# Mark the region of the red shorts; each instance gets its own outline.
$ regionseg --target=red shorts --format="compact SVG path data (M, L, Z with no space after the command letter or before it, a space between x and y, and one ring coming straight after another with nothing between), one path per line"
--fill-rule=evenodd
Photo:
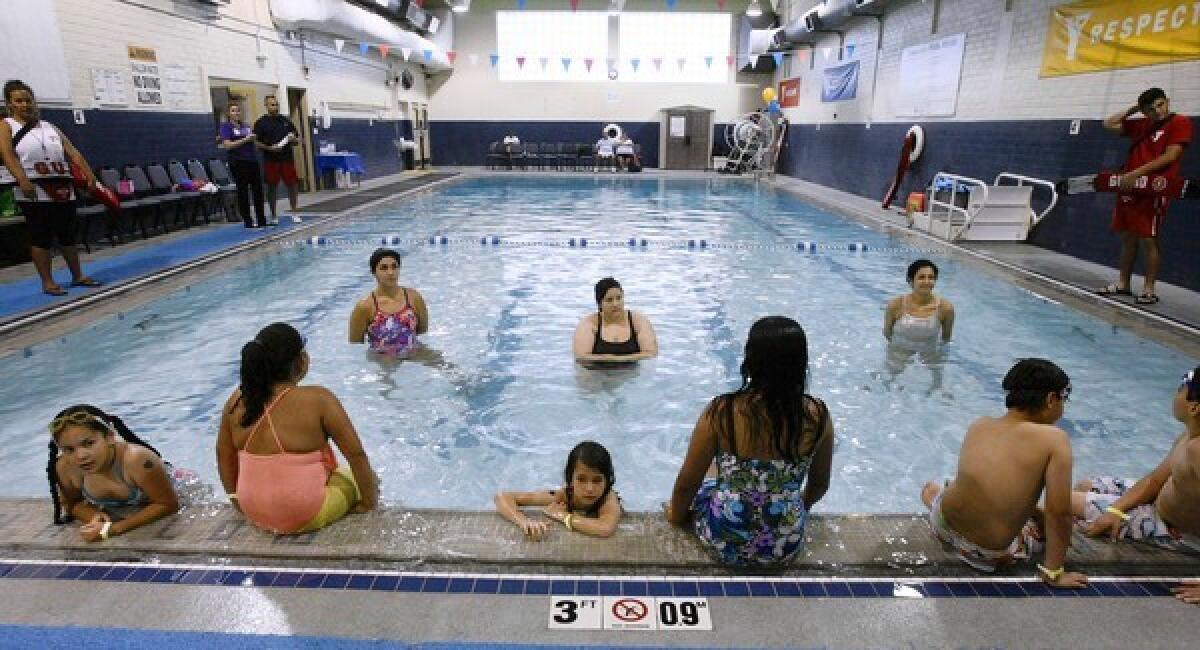
M278 185L281 179L288 186L294 186L298 184L298 179L295 167L293 161L276 161L264 160L264 171L265 181L267 185L272 187Z
M1129 232L1136 235L1140 238L1152 238L1158 236L1163 222L1165 218L1169 201L1165 197L1140 195L1118 194L1112 222L1112 231L1117 232Z

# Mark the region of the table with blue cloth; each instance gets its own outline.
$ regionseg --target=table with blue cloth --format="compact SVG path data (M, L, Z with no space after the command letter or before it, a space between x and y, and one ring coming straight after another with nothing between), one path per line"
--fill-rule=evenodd
M332 153L321 153L316 156L316 169L318 178L324 179L326 172L332 173L339 169L351 175L357 175L361 178L365 173L365 166L360 154L353 152L336 152ZM336 186L336 182L330 186Z

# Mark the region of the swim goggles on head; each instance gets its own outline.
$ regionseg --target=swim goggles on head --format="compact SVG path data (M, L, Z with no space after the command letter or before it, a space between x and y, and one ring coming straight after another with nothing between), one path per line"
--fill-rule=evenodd
M100 424L106 429L112 430L111 425L102 418L86 411L74 411L54 419L49 423L48 428L52 434L56 434L62 431L67 425L84 425L92 422L96 422Z
M1192 401L1196 401L1200 400L1200 378L1195 377L1195 369L1185 374L1182 379L1182 385L1187 388L1187 398Z

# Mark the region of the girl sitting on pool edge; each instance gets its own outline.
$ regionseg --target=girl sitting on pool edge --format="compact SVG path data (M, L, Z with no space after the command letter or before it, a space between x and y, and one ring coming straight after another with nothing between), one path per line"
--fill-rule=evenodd
M539 541L548 533L547 521L529 519L521 510L521 506L542 506L544 515L561 523L569 530L606 539L614 533L623 510L618 496L612 489L615 475L610 454L601 444L590 441L584 441L575 446L569 454L564 472L564 487L559 490L546 490L530 492L500 492L494 497L498 513L517 526L530 540Z
M594 290L598 310L581 318L574 335L573 350L576 361L583 363L626 363L654 357L658 351L656 336L653 327L643 314L625 309L623 288L613 277L605 277L596 283Z
M80 532L84 540L92 542L119 535L177 512L180 506L173 482L175 471L164 463L156 450L133 433L118 417L109 415L94 406L82 404L63 409L48 425L51 436L47 472L54 509L54 523L61 524L77 518L81 523Z

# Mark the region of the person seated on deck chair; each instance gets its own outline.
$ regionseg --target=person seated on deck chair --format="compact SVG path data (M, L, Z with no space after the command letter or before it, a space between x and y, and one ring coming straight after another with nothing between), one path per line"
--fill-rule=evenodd
M935 536L955 549L960 559L977 570L990 573L1000 566L1031 557L1038 549L1041 531L1035 519L1042 519L1045 528L1046 548L1044 563L1037 566L1044 581L1054 587L1079 588L1088 584L1084 574L1065 571L1064 565L1072 531L1071 494L1072 457L1069 437L1053 424L1061 418L1071 389L1068 376L1054 363L1041 359L1022 359L1009 370L1002 383L1007 411L1002 417L980 417L970 425L962 443L956 477L944 486L928 481L921 492L921 499L930 510L929 522ZM1038 499L1045 492L1045 514L1038 512Z

